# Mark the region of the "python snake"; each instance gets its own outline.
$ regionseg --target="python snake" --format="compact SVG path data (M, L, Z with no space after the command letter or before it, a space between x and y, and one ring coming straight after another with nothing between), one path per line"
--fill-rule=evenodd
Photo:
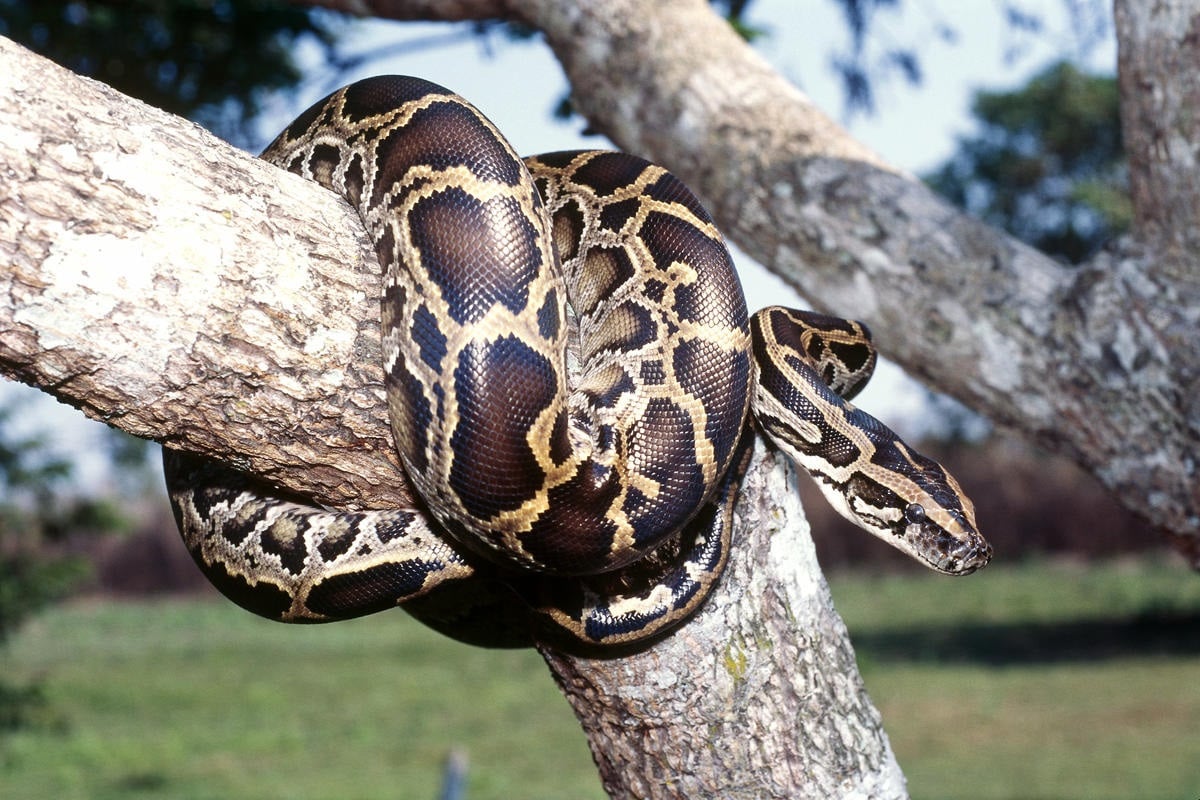
M986 564L992 551L976 530L972 504L945 469L908 448L891 430L847 402L871 374L876 354L863 325L810 313L770 307L749 318L738 279L720 233L694 196L668 172L632 155L595 151L555 153L521 160L489 121L461 97L422 79L390 76L364 80L337 91L305 112L268 147L262 158L340 193L359 211L383 267L382 320L385 381L391 426L401 460L426 508L336 513L270 491L216 463L164 449L169 495L185 543L207 577L235 602L261 615L287 621L320 621L359 616L410 601L451 582L475 579L484 570L509 576L545 628L578 642L603 645L635 642L667 631L698 608L720 575L729 551L733 509L752 438L750 421L815 477L834 505L855 523L942 573L968 573ZM581 587L574 597L537 590L538 577Z

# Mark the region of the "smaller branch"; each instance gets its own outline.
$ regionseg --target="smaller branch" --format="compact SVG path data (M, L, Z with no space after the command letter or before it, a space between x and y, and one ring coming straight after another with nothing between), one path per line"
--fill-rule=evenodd
M623 149L647 156L672 170L700 196L723 230L752 256L794 284L821 311L867 320L881 350L923 380L1043 446L1067 454L1095 475L1124 505L1200 554L1200 496L1195 475L1200 429L1195 390L1200 364L1195 335L1200 319L1200 290L1195 262L1196 227L1195 132L1193 78L1171 104L1179 129L1157 146L1157 184L1171 201L1162 240L1115 248L1072 270L946 204L918 181L891 168L828 119L745 43L701 0L668 0L648 5L625 0L522 0L521 4L564 66L579 111ZM1157 45L1177 59L1180 49L1162 31L1185 31L1193 64L1200 19L1190 3L1122 3L1152 16ZM1159 83L1165 90L1180 68L1174 66ZM1158 90L1142 94L1157 103Z

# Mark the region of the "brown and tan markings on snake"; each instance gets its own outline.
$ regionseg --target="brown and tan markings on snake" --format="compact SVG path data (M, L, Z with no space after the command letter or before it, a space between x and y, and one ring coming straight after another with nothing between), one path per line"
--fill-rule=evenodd
M165 455L170 496L184 540L209 579L236 602L257 613L287 621L321 621L358 616L412 600L447 582L471 580L481 562L527 586L531 573L570 578L634 571L647 553L656 558L679 536L687 543L642 589L608 596L581 588L576 601L546 604L526 591L538 617L558 633L589 644L628 643L662 633L697 609L719 576L728 554L732 512L751 437L750 420L815 477L835 506L854 522L940 572L968 573L987 563L992 550L976 531L973 507L951 475L846 401L870 377L876 354L862 325L809 312L770 307L748 319L741 288L721 236L695 197L670 173L637 157L611 152L563 152L521 160L487 119L462 98L428 81L382 76L345 87L306 111L269 146L262 157L342 194L357 209L371 236L383 270L382 319L385 378L393 433L404 467L427 508L341 514L268 494L220 466L169 449Z

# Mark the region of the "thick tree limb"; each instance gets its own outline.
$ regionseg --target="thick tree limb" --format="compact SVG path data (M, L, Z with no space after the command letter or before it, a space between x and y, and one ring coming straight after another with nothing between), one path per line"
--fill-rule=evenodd
M1200 567L1200 490L1195 469L1200 453L1200 285L1194 237L1200 212L1196 195L1196 30L1200 0L1118 4L1126 130L1140 228L1136 239L1075 270L1064 266L945 205L919 182L890 168L841 130L740 40L701 0L509 0L507 13L541 30L566 70L577 109L621 147L669 166L702 197L726 233L748 253L796 285L819 309L868 320L883 351L925 381L1044 446L1068 454L1098 477L1122 503L1176 537ZM434 5L402 0L361 0L364 10L398 18L445 18ZM1143 60L1131 51L1159 54Z
M232 148L199 128L57 68L0 38L0 257L7 266L0 310L0 368L10 377L42 387L62 401L130 433L209 455L235 457L239 465L335 505L387 506L411 502L385 425L378 318L378 267L357 215L337 198Z
M9 266L0 282L0 369L129 432L240 462L288 489L330 502L377 506L397 500L383 484L396 479L380 395L375 256L360 239L354 213L330 194L226 147L195 127L68 73L0 38L0 255ZM904 782L854 665L853 653L815 560L790 470L760 446L743 489L729 573L698 618L651 649L602 661L542 651L587 731L606 786L614 796L758 798L905 797Z

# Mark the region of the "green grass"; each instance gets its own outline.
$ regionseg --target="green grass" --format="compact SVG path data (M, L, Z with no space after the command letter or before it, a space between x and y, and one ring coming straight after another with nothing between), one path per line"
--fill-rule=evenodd
M831 577L835 601L852 634L867 688L879 709L914 799L967 798L1019 800L1200 799L1200 577L1174 561L1146 561L1104 565L1036 564L988 570L959 581L931 576Z
M436 798L445 759L452 749L466 750L469 762L467 798L604 798L582 732L539 656L531 651L487 651L460 645L428 630L400 612L329 626L285 626L259 619L223 602L176 601L138 604L104 603L76 604L51 611L34 621L14 644L3 673L11 678L43 676L50 705L62 722L11 736L0 752L0 797L16 799L121 798Z
M49 721L0 740L0 798L90 798L436 798L444 759L456 747L469 755L468 798L602 798L583 735L536 653L473 649L442 638L398 612L331 626L297 627L268 623L221 602L173 601L149 603L78 603L54 609L32 621L0 661L6 680L42 679L49 702ZM1171 562L1146 561L1085 567L1039 563L997 568L957 581L926 574L886 576L843 575L830 578L837 602L849 625L867 685L881 713L914 798L1082 799L1087 798L1200 798L1200 577Z

